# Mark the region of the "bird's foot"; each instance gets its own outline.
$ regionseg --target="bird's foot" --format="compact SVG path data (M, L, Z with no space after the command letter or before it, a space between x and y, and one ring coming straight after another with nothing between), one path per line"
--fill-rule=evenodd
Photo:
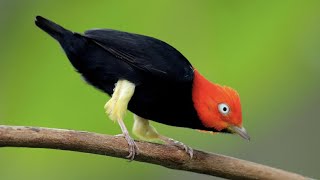
M125 157L129 159L129 161L132 161L134 159L135 155L138 155L139 153L139 149L134 140L134 139L131 138L128 133L122 133L124 134L119 134L114 136L120 137L124 137L126 140L128 144L128 147L129 155Z
M161 140L167 144L172 145L184 150L185 152L189 154L191 160L193 157L193 149L190 147L181 142L178 141L171 138L165 137L166 136L161 136L160 139Z

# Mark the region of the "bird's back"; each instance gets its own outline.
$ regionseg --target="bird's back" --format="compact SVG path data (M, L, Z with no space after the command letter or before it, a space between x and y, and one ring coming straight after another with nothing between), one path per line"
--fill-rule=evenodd
M133 67L143 71L149 74L158 78L162 78L166 80L175 81L179 81L183 82L188 81L192 81L193 77L193 69L189 61L177 50L175 48L164 42L155 38L147 36L124 32L115 30L107 29L99 29L95 30L90 30L85 32L84 36L89 38L93 40L100 45L107 51L116 57L127 63Z

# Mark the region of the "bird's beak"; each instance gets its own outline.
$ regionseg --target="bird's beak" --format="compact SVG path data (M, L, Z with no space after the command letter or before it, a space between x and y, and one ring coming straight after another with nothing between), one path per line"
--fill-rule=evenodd
M242 128L232 125L231 124L228 128L230 131L237 134L243 138L249 141L250 140L250 136L249 136L244 127L240 127Z

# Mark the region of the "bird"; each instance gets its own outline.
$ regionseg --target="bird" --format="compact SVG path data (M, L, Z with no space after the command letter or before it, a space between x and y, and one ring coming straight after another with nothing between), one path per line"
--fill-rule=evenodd
M110 29L91 29L81 33L71 31L41 16L36 16L34 24L58 41L72 65L87 83L110 96L104 107L105 111L111 120L118 123L122 132L119 136L124 137L128 144L128 159L132 161L139 152L139 148L130 134L123 120L127 111L131 111L134 119L132 133L142 140L151 141L160 141L166 144L175 146L186 152L192 159L193 155L193 149L183 143L160 134L149 122L152 121L171 126L200 130L204 132L237 134L247 140L251 139L242 124L242 114L240 97L236 90L207 80L179 51L164 41L149 36Z

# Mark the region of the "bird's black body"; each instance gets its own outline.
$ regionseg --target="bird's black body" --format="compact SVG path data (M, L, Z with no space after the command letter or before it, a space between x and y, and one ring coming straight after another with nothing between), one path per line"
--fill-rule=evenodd
M128 105L128 109L134 113L144 118L168 125L198 129L206 129L202 124L193 105L192 96L192 89L194 74L194 70L188 60L179 52L171 46L164 42L151 37L112 30L103 29L86 31L83 35L69 31L52 22L41 17L37 17L36 21L36 25L58 40L75 69L83 76L88 83L105 92L110 95L112 95L115 84L119 79L125 79L135 84L136 88L133 96Z

